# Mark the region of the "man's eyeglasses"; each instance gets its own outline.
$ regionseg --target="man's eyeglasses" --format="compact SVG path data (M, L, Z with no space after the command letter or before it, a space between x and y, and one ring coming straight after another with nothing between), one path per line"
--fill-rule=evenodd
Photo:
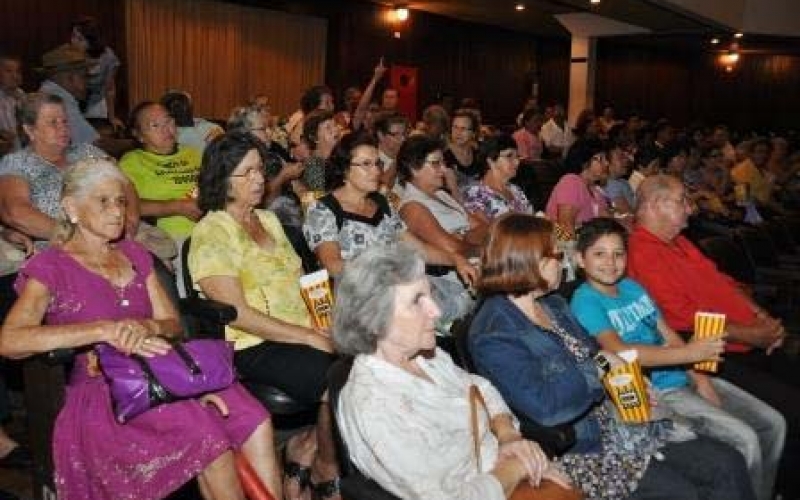
M408 132L404 130L405 131L390 131L386 134L398 139L403 139L407 137L408 136Z

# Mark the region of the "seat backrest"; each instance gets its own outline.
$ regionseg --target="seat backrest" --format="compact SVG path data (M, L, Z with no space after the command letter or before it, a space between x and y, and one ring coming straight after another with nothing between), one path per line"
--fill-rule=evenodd
M755 267L774 267L778 260L777 253L773 244L768 235L767 235L755 228L749 227L743 227L736 230L734 234L735 240L742 248Z
M762 225L764 230L769 236L773 242L777 251L783 254L793 254L796 250L796 246L785 220L779 219L766 220Z
M520 430L525 438L535 441L540 445L547 455L551 457L562 454L574 445L576 438L574 428L571 424L565 424L553 426L544 426L520 413L512 408L520 423ZM454 323L450 330L455 342L455 346L459 364L466 372L477 373L476 366L469 349L469 333L471 324L475 314L479 311L483 303L479 300L471 314Z
M750 259L745 255L740 247L731 239L724 236L713 236L701 239L697 243L698 247L707 257L713 261L722 272L731 276L738 281L744 283L755 283L755 268Z
M377 483L363 475L351 461L348 448L341 436L336 418L336 411L341 391L347 382L352 368L353 360L352 356L342 356L331 366L328 372L328 394L331 417L334 424L332 430L342 479L340 485L343 497L352 500L398 500L398 498L384 489Z
M180 254L181 266L182 273L177 279L182 280L187 298L195 298L199 297L199 293L195 288L189 271L188 262L188 256L191 245L191 237L187 237L183 242L179 250Z

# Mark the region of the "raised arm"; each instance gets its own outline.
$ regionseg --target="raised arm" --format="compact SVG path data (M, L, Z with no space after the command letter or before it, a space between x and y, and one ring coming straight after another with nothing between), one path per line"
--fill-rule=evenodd
M364 90L351 119L351 129L355 131L359 130L363 124L376 86L387 70L387 68L384 64L383 56L381 57L378 64L375 68L371 79L367 86Z

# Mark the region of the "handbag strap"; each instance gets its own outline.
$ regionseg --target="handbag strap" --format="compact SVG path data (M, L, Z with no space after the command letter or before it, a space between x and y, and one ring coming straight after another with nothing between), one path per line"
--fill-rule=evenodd
M470 419L470 423L473 442L473 448L475 455L478 472L482 471L482 465L480 449L479 424L478 419L478 405L480 404L488 416L489 412L484 398L480 390L477 385L472 384L469 389Z
M177 341L172 343L172 347L181 359L186 365L190 372L194 376L200 375L203 373L201 367L197 363L192 357L186 349L184 343L181 341Z

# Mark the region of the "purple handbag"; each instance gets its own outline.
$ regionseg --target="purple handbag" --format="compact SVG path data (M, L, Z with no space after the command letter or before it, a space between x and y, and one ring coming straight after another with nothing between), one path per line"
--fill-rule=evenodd
M233 346L224 340L198 339L175 342L167 354L147 358L137 355L127 355L108 344L97 344L95 348L102 371L109 386L117 422L123 423L153 407L167 403L225 389L235 381L235 371L233 367Z

